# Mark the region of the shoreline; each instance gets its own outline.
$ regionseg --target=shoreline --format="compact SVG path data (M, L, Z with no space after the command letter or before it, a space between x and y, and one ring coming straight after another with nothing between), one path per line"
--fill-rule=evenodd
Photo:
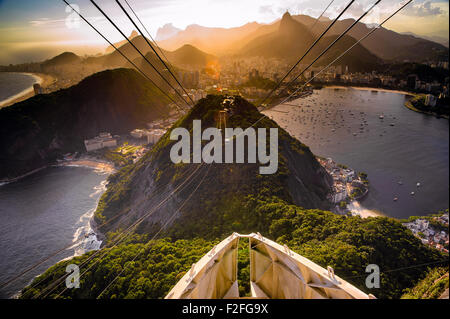
M45 165L45 166L35 169L26 173L13 178L8 179L4 179L0 180L0 186L15 182L26 177L38 172L49 167L51 165Z
M449 120L450 118L448 115L438 115L437 113L424 111L416 108L416 107L413 106L410 100L406 100L408 101L405 101L404 106L410 110L415 112L433 116L439 118L437 117L443 118Z
M418 95L418 94L410 92L398 90L394 90L379 88L366 87L346 86L330 85L332 86L325 86L323 87L330 88L346 89L350 88L358 90L364 90L384 92L391 93L396 93L405 95L410 98ZM411 110L415 112L433 116L443 118L449 120L450 118L448 115L440 115L436 113L432 112L429 112L415 108L411 103L408 98L408 100L404 102L404 106Z
M401 94L412 97L416 94L410 92L398 90L394 90L379 88L367 87L347 86L331 85L327 86L325 85L319 89L313 89L316 90L320 90L324 88L337 89L347 89L345 90L351 89L369 91L376 91L380 92L393 93ZM281 103L271 106L261 110L259 110L260 112L269 111L276 111L275 108L281 106L287 105L289 102L309 96L311 94L308 94L308 95L300 97L294 98L293 99L281 104ZM417 111L420 112L422 111Z
M110 162L95 159L87 158L81 158L79 159L62 161L51 166L62 167L84 167L91 168L98 171L104 172L110 174L114 172L115 171L114 164Z
M106 173L111 174L115 171L114 164L108 161L104 161L88 158L82 158L75 160L67 160L50 164L44 166L30 171L26 173L13 178L0 180L0 186L15 182L49 167L84 167L93 169L102 172Z
M359 216L364 219L365 218L374 217L372 218L379 217L384 217L385 215L380 212L363 207L359 201L355 200L351 202L347 206L354 216Z
M414 96L414 93L408 92L407 91L395 90L380 88L368 87L348 86L331 85L329 86L324 86L324 88L330 88L347 89L351 88L352 89L368 91L375 91L391 93L396 93L405 95L410 96Z
M0 108L6 107L25 100L34 96L35 96L33 86L31 86L12 96L4 100L0 101ZM22 72L10 72L13 73L17 73L26 74L32 76L36 80L35 84L36 83L40 84L43 89L47 88L49 85L53 84L56 80L55 78L47 74L38 73Z
M54 164L50 164L38 169L29 172L10 181L13 182L49 167L82 167L94 169L94 171L99 171L109 176L115 172L114 164L110 162L88 158L82 158L74 160L66 160ZM86 226L90 228L89 236L94 235L97 242L100 241L100 246L96 249L95 248L84 251L83 254L93 250L98 250L101 249L106 237L103 233L99 231L94 218L95 212L97 210L101 197L106 190L106 184L105 188L97 200L92 210L92 214L89 218L87 224L78 228L77 229L74 234L74 239L79 228L86 227ZM20 298L21 293L24 288L29 286L35 279L41 275L51 267L63 261L71 259L78 256L76 246L78 242L81 246L85 240L91 238L89 237L74 242L70 248L74 250L74 253L70 256L61 259L46 269L41 273L35 276L22 288L14 294L11 298L16 299ZM8 182L4 183L0 182L0 186L10 183ZM81 218L87 214L85 212L80 218Z

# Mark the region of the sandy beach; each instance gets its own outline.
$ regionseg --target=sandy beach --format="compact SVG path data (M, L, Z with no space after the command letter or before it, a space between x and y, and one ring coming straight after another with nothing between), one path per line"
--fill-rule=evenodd
M382 213L375 210L371 210L364 207L357 201L352 201L347 207L353 214L354 215L358 215L362 217L362 218L375 217L380 217L384 216Z
M32 86L21 92L7 99L0 102L0 108L12 105L13 104L23 101L33 96L34 96L34 90ZM32 76L36 79L36 83L39 83L43 89L44 89L49 86L56 81L52 76L46 74L36 73L26 73L24 74L28 74Z
M68 166L83 167L87 167L95 169L97 171L104 173L110 174L114 172L115 170L114 166L112 163L95 160L88 158L80 158L80 159L61 162L58 166Z

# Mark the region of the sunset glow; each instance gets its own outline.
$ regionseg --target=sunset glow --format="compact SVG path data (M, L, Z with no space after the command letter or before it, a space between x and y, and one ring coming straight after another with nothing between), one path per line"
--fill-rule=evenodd
M32 1L23 1L1 0L0 5L0 30L2 37L0 44L0 64L18 62L17 52L23 47L34 48L38 47L40 53L35 57L41 59L52 55L55 48L74 51L80 54L91 54L102 51L106 46L105 41L82 21L77 28L68 28L66 22L70 14L66 10L66 5L61 1L56 0ZM277 1L259 0L238 1L200 0L185 1L175 0L166 1L154 0L129 0L130 4L136 11L149 31L155 36L158 29L169 22L179 29L183 29L192 24L211 27L233 28L250 22L271 23L279 19L287 10L292 14L303 14L317 17L330 1L326 0L302 0L298 1L286 0ZM440 37L448 39L448 1L416 0L403 12L385 26L397 32L412 32L419 35ZM122 36L108 23L88 0L71 1L79 7L81 12L112 41L123 41ZM97 2L120 26L127 35L134 29L114 1L98 0ZM365 19L365 23L376 23L380 17L385 17L398 7L402 1L386 0L381 2L376 12ZM353 18L357 16L374 1L362 0L355 3L344 18ZM324 17L334 18L338 11L349 2L343 0L338 0L325 12Z

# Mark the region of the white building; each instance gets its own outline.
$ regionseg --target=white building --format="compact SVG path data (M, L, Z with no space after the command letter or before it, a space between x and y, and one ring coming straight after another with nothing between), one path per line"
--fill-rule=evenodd
M162 136L166 133L166 129L159 128L163 125L159 122L157 122L157 123L153 125L149 123L148 127L154 127L156 128L144 129L136 129L131 132L130 133L132 137L138 139L143 138L147 138L147 143L149 144L153 144L157 143Z
M117 146L117 140L110 135L112 134L105 132L103 132L98 135L100 136L95 137L92 139L85 140L84 142L87 152L93 151L107 147L113 147Z
M35 95L42 94L43 92L43 90L40 84L39 83L35 83L34 85L33 83L33 87L35 94Z
M166 133L166 130L160 129L151 129L153 130L148 130L146 134L147 136L147 143L152 144L153 144L157 143L162 136Z
M436 104L436 102L437 100L435 96L431 94L427 94L426 97L425 101L425 105L428 106L434 107Z
M145 137L146 131L142 129L136 129L132 131L131 130L130 135L134 138L139 139L143 137L144 135Z
M345 201L347 197L347 192L344 190L341 191L333 194L333 199L334 203L340 203L341 201Z

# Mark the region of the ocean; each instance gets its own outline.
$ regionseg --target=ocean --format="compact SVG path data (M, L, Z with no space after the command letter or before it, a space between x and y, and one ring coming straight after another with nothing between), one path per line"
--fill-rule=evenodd
M0 72L0 106L2 102L11 98L32 87L34 83L37 83L37 79L33 75L24 73Z
M3 283L60 249L72 244L74 245L47 261L18 280L0 290L0 298L11 298L30 282L35 277L62 259L83 253L89 250L98 249L102 243L92 233L89 223L100 197L105 190L106 177L105 173L89 168L81 167L50 167L13 183L0 186L0 283Z
M264 113L271 117L282 127L309 147L315 155L332 159L357 171L367 173L370 184L369 193L360 203L362 210L371 210L383 215L401 219L416 215L424 215L449 208L449 121L409 110L404 106L405 94L372 90L364 90L349 88L322 88L306 98L295 100L276 107ZM392 200L397 197L397 201Z

